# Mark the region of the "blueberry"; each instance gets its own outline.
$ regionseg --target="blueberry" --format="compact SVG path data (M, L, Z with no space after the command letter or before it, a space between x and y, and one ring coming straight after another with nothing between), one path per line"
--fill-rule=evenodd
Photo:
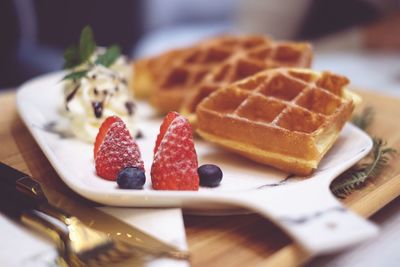
M117 180L117 182L120 188L125 189L142 189L146 179L144 171L138 168L134 167L126 167L118 173Z
M219 167L213 164L206 164L204 165L203 165L198 168L198 172L200 180L200 184L201 186L210 187L215 187L219 185L222 179L223 175L222 171Z

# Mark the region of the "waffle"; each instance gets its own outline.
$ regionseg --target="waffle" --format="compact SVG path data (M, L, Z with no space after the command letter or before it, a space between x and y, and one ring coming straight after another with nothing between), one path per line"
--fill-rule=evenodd
M284 66L310 67L312 57L311 46L307 43L283 42L273 41L269 37L253 35L251 36L223 36L210 39L185 49L174 50L172 57L169 52L149 60L154 66L148 72L153 79L153 84L146 86L150 92L150 103L161 113L165 113L171 110L179 111L185 114L193 114L198 103L210 93L218 88L266 69ZM141 66L137 65L136 77L140 80Z
M179 49L175 49L158 56L147 58L137 60L132 63L133 77L134 77L132 87L135 97L138 98L145 99L149 97L157 86L157 82L165 66L169 66L173 61L175 57L180 55L183 51Z
M289 68L279 68L260 72L255 75L222 88L216 91L203 100L197 107L197 131L199 135L208 140L240 154L255 161L276 167L287 172L299 175L309 175L318 165L322 157L334 143L345 123L350 117L355 106L360 100L358 96L345 88L349 81L345 77L328 72L318 72L307 69Z

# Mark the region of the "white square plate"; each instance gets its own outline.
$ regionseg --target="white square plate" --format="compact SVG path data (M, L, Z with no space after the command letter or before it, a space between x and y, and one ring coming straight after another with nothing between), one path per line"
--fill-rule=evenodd
M60 80L64 73L58 72L39 77L28 82L20 87L17 96L17 106L21 117L54 168L66 184L73 190L84 197L97 202L108 205L138 207L162 207L181 206L208 210L213 209L228 209L232 207L228 196L247 196L253 192L293 183L304 180L304 178L292 177L286 180L288 174L269 167L251 161L196 138L195 144L199 161L199 165L207 163L217 164L223 171L224 177L220 186L216 188L202 188L198 191L156 191L151 188L150 170L152 161L154 144L158 133L161 120L146 103L138 103L138 109L140 120L139 127L144 136L137 140L145 164L147 181L143 190L127 190L119 189L116 182L104 180L96 175L93 157L93 145L81 141L73 137L60 135L53 129L68 128L68 120L60 115L59 108L63 98ZM305 180L336 176L362 158L371 148L372 143L370 137L351 124L347 124L334 146L325 157L316 172Z

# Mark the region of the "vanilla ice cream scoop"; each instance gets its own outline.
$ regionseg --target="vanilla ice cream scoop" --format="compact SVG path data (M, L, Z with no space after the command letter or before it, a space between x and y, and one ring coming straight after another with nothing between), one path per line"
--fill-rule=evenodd
M136 106L128 88L129 77L122 61L119 59L109 68L99 64L91 64L84 66L84 68L89 70L83 78L64 81L64 94L63 113L70 118L72 132L79 138L88 142L94 142L100 126L103 121L109 116L115 115L121 118L125 123L133 136L137 135ZM82 69L83 66L78 66L75 71ZM129 67L126 63L125 67Z

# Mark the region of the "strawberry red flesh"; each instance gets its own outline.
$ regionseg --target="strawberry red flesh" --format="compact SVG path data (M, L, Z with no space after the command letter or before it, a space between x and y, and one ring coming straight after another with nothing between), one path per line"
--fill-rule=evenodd
M135 167L144 171L144 165L140 154L139 147L131 136L127 128L122 120L118 119L108 126L108 131L101 137L101 142L97 151L95 160L96 168L96 173L101 177L108 180L116 180L118 173L123 169L127 167Z
M112 124L118 121L120 122L122 121L119 117L115 116L111 116L107 118L103 121L103 122L96 137L95 143L94 146L94 159L96 159L98 151L108 131Z
M157 137L156 143L153 151L154 153L155 154L168 128L174 119L179 116L179 113L175 112L171 111L173 112L169 112L164 119L160 127L160 131Z
M159 134L163 137L159 141L152 165L151 171L152 187L157 190L198 190L199 186L199 177L197 172L198 164L197 157L193 141L193 137L191 125L189 123L184 117L179 115L169 123L169 126L165 129L163 134Z

